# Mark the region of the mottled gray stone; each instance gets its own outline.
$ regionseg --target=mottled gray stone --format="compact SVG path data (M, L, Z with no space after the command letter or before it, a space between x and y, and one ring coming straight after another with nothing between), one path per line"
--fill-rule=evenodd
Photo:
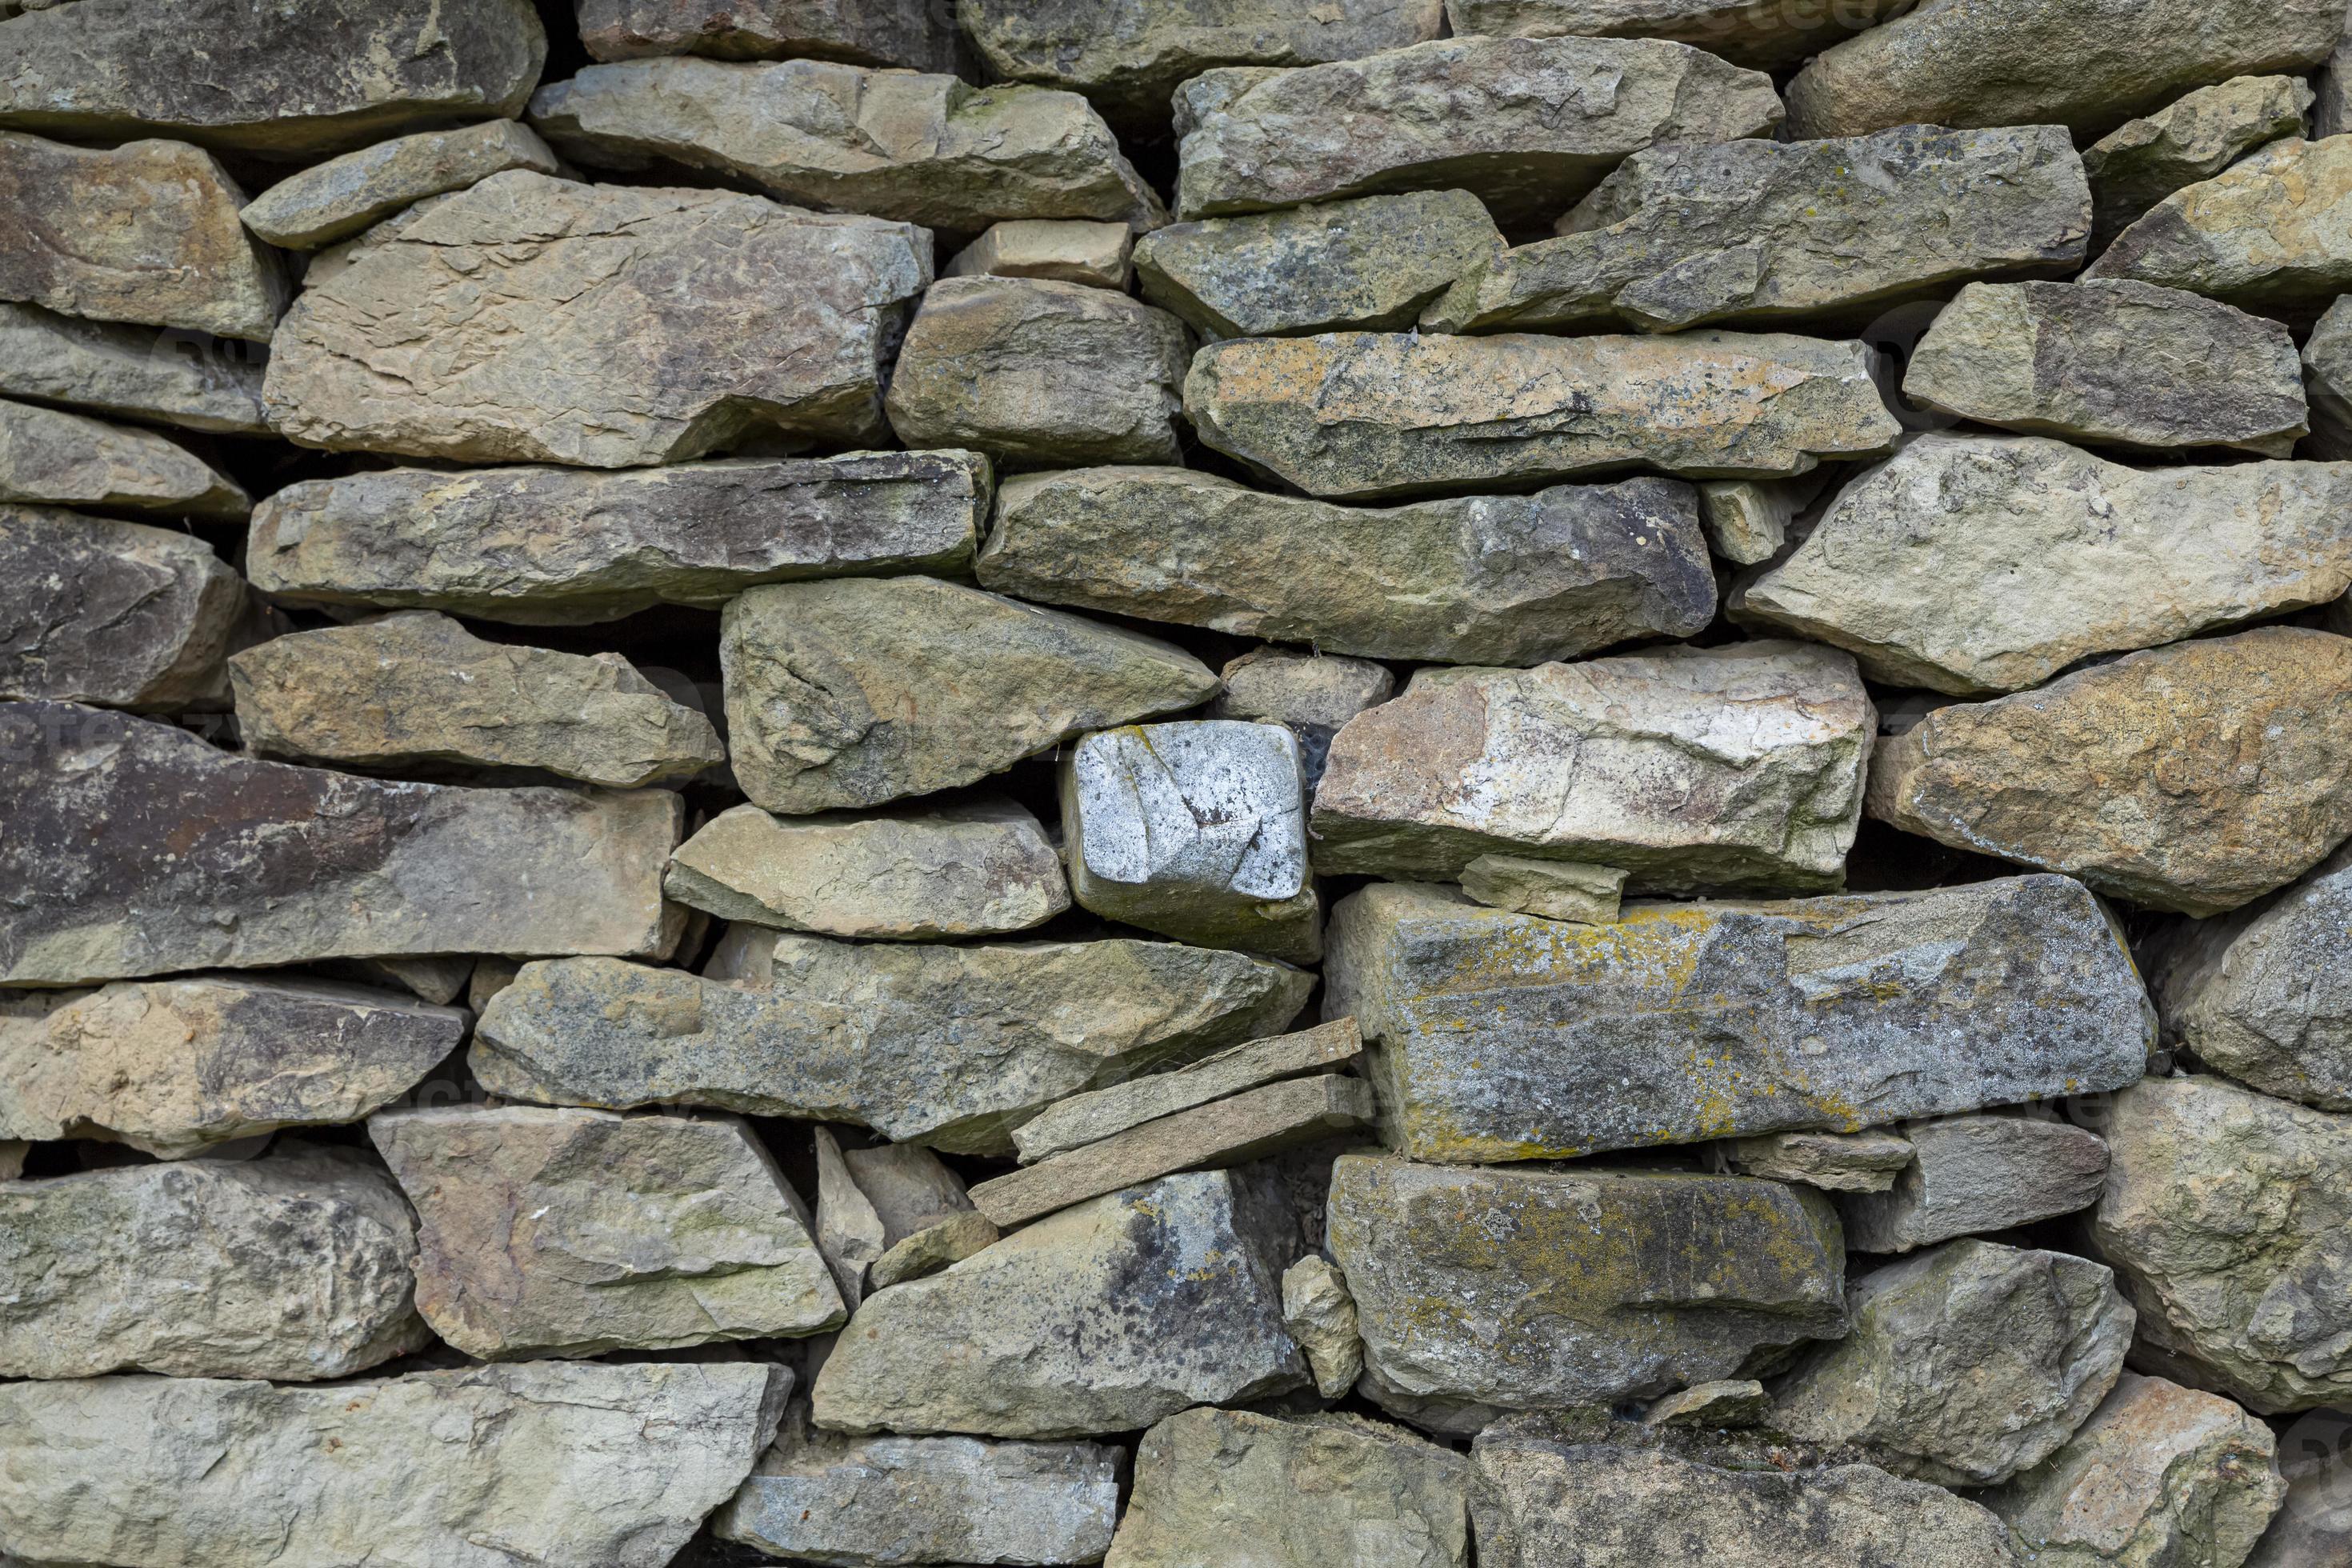
M270 433L261 400L264 359L257 350L194 331L160 333L134 326L83 320L26 304L0 302L0 395L79 407L91 412L210 432L261 437Z
M812 1131L817 1196L814 1213L814 1238L844 1304L852 1311L864 1298L867 1268L885 1250L882 1219L849 1173L836 1134L821 1125Z
M2117 234L2173 192L2217 174L2248 153L2273 141L2303 134L2305 112L2315 103L2312 87L2295 76L2243 76L2189 92L2156 111L2126 123L2085 149L2082 156L2094 195L2095 214L2091 255L2102 253ZM2316 137L2337 132L2315 128Z
M554 175L559 161L534 132L513 121L496 120L458 130L428 132L378 143L314 165L274 185L244 207L239 216L247 229L273 245L311 251L353 234L423 199L469 186L490 175L518 167Z
M245 520L252 502L242 488L176 443L160 435L74 413L0 399L0 503L32 503L88 509L95 511L158 514L215 521Z
M1902 1253L1969 1234L1993 1232L2077 1212L2095 1203L2104 1184L2109 1157L2104 1141L2084 1128L2017 1116L1963 1115L1912 1123L1905 1129L1912 1156L1888 1189L1848 1195L1839 1200L1850 1249L1867 1252Z
M1643 1422L1652 1426L1715 1429L1751 1426L1761 1421L1769 1411L1770 1401L1763 1384L1751 1378L1708 1381L1654 1402L1643 1413Z
M225 706L228 692L225 658L247 607L244 584L203 540L184 532L47 508L0 505L0 580L11 584L0 615L0 697L61 700L155 712Z
M2083 276L2086 279L2126 279L2189 290L2250 310L2307 322L2352 288L2352 237L2336 216L2352 195L2352 141L2339 136L2318 141L2283 140L2260 150L2210 179L2187 186L2163 200L2122 233Z
M1340 1399L1352 1389L1362 1372L1363 1357L1357 1310L1344 1278L1337 1267L1320 1256L1310 1256L1293 1265L1282 1277L1285 1326L1304 1352L1314 1375L1318 1393L1327 1399Z
M1126 223L1066 219L1012 219L993 223L940 268L940 277L987 276L1041 278L1125 292L1130 280L1134 232Z
M1783 549L1798 519L1820 494L1830 476L1820 470L1788 480L1719 480L1699 483L1697 489L1702 522L1711 549L1717 557L1733 565L1756 565L1769 561Z
M814 58L942 72L957 68L956 28L945 10L925 0L575 0L580 38L593 58L613 60L660 55L690 54L725 58Z
M1729 1141L1720 1148L1730 1167L1744 1174L1799 1184L1827 1191L1845 1193L1878 1193L1893 1186L1898 1173L1911 1162L1914 1151L1908 1139L1897 1132L1873 1131L1853 1133L1786 1132Z
M1742 66L1767 71L1795 65L1829 44L1871 26L1902 7L1906 0L1839 0L1819 5L1759 4L1755 0L1448 0L1447 12L1455 34L1654 37L1688 44Z
M1482 904L1516 912L1593 924L1609 924L1618 918L1626 871L1573 861L1551 861L1486 853L1470 860L1462 869L1459 881L1465 895Z
M2310 411L2311 437L2301 448L2305 457L2337 460L2352 458L2352 306L2340 298L2317 321L2305 342L2302 355L2302 368Z
M950 1214L915 1232L884 1252L868 1268L867 1286L869 1294L908 1280L936 1273L997 1243L1003 1234L993 1223L975 1211Z
M1288 726L1300 743L1302 771L1310 796L1323 772L1331 738L1348 720L1393 696L1396 678L1383 666L1368 660L1261 646L1229 661L1220 672L1224 688L1206 709L1207 717L1276 722Z

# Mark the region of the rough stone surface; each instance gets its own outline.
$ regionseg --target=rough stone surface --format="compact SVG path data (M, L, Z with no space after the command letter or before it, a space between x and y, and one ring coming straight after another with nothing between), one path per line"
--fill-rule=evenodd
M512 121L496 120L458 130L424 132L375 144L313 166L268 188L240 212L245 227L275 246L310 251L350 236L425 198L469 186L493 174L520 167L550 175L559 172L556 157L532 131Z
M69 315L180 329L268 342L287 300L288 286L275 254L254 239L236 220L245 195L215 158L181 142L131 141L111 150L74 147L0 129L0 207L19 216L0 233L0 297ZM0 73L20 68L9 58L5 35L30 18L0 19ZM69 16L85 8L89 0L31 16ZM0 75L0 106L6 102L8 78Z
M2306 340L2302 355L2303 373L2309 404L2312 436L2302 447L2305 457L2338 460L2352 458L2352 308L2340 299L2321 315Z
M941 268L941 277L986 276L1040 278L1126 292L1132 272L1133 231L1126 223L1065 219L1011 219L992 224Z
M529 964L480 1018L469 1063L485 1088L511 1099L624 1108L668 1101L871 1126L887 1136L964 1152L1011 1152L1010 1129L1064 1096L1270 1032L1290 1021L1312 986L1313 975L1246 955L1130 940L994 945L859 944L765 931L731 984L668 969L595 961Z
M1700 651L1683 648L1526 670L1420 669L1401 696L1351 721L1335 739L1311 816L1318 871L1452 879L1478 856L1492 853L1593 863L1627 869L1633 891L1731 889L1834 890L1855 831L1875 721L1869 700L1845 656L1808 645L1755 641Z
M1754 0L1448 0L1447 13L1456 35L1619 37L1663 38L1693 46L1739 65L1769 71L1801 62L1831 42L1872 25L1901 7L1902 0L1852 0L1822 6L1760 5Z
M1181 138L1177 215L1185 219L1278 208L1318 200L1431 187L1467 189L1508 223L1547 220L1579 199L1630 153L1660 140L1710 142L1769 134L1783 115L1769 79L1680 44L1646 39L1456 37L1297 69L1228 68L1194 76L1175 93L1175 130Z
M577 0L576 12L580 36L590 56L602 61L683 53L737 59L805 57L929 71L950 71L958 64L953 26L925 0Z
M52 509L0 504L0 580L11 585L0 615L0 696L59 700L156 712L223 706L228 693L225 658L247 605L243 584L204 541L188 533Z
M908 308L929 280L929 251L919 230L877 219L814 215L731 192L583 184L515 169L452 196L298 300L276 338L264 393L278 432L299 444L479 463L546 461L615 468L700 457L762 428L840 446L869 441L884 434L879 400L890 347ZM500 289L486 297L477 274L494 267Z
M2352 1394L2352 1342L2344 1319L2352 1274L2342 1243L2352 1195L2352 1119L2286 1104L2211 1077L2149 1079L2116 1098L2105 1131L2112 1155L2105 1192L2094 1219L2093 1237L2140 1311L2135 1364L2143 1371L2222 1392L2263 1414L2338 1404Z
M889 419L899 438L911 446L971 447L1015 466L1176 462L1182 381L1191 352L1190 335L1176 316L1098 288L1035 278L971 277L944 279L930 289L899 353L887 400Z
M2084 658L2175 642L2194 633L2336 599L2352 581L2352 465L2272 462L2137 470L2049 438L1936 433L1916 437L1894 458L1847 485L1794 552L1732 596L1737 619L1847 648L1874 680L1975 697L2036 686Z
M2174 192L2218 174L2243 155L2269 142L2303 134L2305 112L2314 103L2313 88L2294 76L2244 76L2189 92L2154 112L2126 123L2085 149L2082 157L2095 204L2091 253L2097 256L2126 227ZM2315 136L2335 133L2322 128Z
M1719 559L1735 565L1755 565L1769 561L1784 549L1796 521L1821 493L1829 476L1821 470L1789 480L1720 480L1700 483L1697 488L1702 521L1711 550Z
M414 1002L398 994L318 983L217 976L113 984L95 992L0 995L0 1136L44 1142L89 1136L112 1139L163 1159L177 1160L284 1127L350 1123L416 1085L465 1036L467 1019L461 1010Z
M1335 1165L1329 1201L1329 1245L1355 1299L1368 1365L1361 1391L1404 1416L1440 1430L1475 1431L1496 1409L1549 1408L1661 1394L1733 1373L1756 1351L1843 1331L1843 1258L1833 1211L1819 1194L1747 1178L1625 1171L1444 1168L1383 1156L1347 1154Z
M78 414L0 399L0 503L38 503L135 514L162 514L208 521L242 521L250 510L250 499L239 486L176 443L159 435Z
M1526 914L1591 924L1612 924L1618 917L1626 873L1621 869L1570 861L1551 861L1490 854L1476 857L1462 868L1461 884L1465 895L1484 905Z
M822 1125L813 1131L817 1196L814 1217L815 1241L838 1289L840 1300L852 1311L864 1298L867 1269L885 1251L885 1228L879 1215L850 1174L835 1133Z
M1843 1193L1877 1193L1893 1186L1897 1175L1912 1160L1914 1150L1907 1138L1895 1132L1873 1131L1854 1133L1789 1132L1731 1141L1723 1150L1731 1167L1742 1173Z
M664 886L672 899L728 920L845 938L932 940L1005 933L1036 926L1069 907L1070 897L1059 857L1034 815L1010 801L993 798L928 808L780 818L750 805L730 808L690 837L673 856Z
M1130 1129L1275 1081L1346 1066L1361 1053L1361 1039L1353 1020L1342 1018L1301 1031L1246 1043L1176 1068L1133 1079L1063 1100L1013 1131L1013 1140L1025 1164L1101 1142Z
M2276 1441L2269 1428L2227 1400L2126 1372L2097 1411L2069 1443L2039 1466L1983 1497L2046 1568L2241 1568L2284 1500L2286 1489L2275 1464Z
M1185 1568L1212 1562L1224 1568L1292 1568L1297 1564L1347 1563L1355 1568L1465 1568L1469 1561L1466 1458L1397 1428L1355 1416L1329 1415L1289 1418L1241 1411L1194 1409L1162 1421L1145 1434L1137 1452L1134 1490L1105 1568Z
M1789 125L1798 137L1851 135L1909 122L1964 126L2057 122L2086 137L2101 135L2189 89L2243 75L2298 72L2325 59L2344 28L2344 7L2335 0L2148 0L2119 7L2095 0L2048 0L2025 12L1971 0L1927 0L1912 10L1825 51L1795 76L1787 88Z
M1818 1352L1777 1389L1771 1425L1803 1440L1863 1445L1897 1472L1951 1487L1996 1484L2048 1458L2084 1424L2115 1384L2130 1343L2134 1316L2105 1267L2069 1255L1965 1239L1878 1270L1851 1288L1852 1326L1844 1339Z
M2141 652L1998 701L1945 706L1880 746L1871 774L1870 815L1945 844L2071 875L2112 897L2200 916L2230 910L2302 875L2352 834L2352 788L2336 762L2352 741L2352 640L2313 630L2267 627Z
M1763 1384L1750 1378L1706 1382L1653 1403L1643 1415L1646 1425L1666 1427L1721 1428L1754 1426L1769 1413L1770 1401Z
M2045 875L1934 889L1746 905L1633 904L1616 926L1585 927L1478 908L1429 888L1373 886L1339 901L1332 925L1325 1010L1359 1018L1391 1145L1418 1159L1459 1162L1574 1157L1599 1151L1801 1130L1855 1131L1904 1119L2118 1088L2139 1078L2150 1037L2145 996L2116 931L2080 884Z
M1206 710L1208 717L1278 722L1287 726L1299 740L1302 769L1310 795L1323 773L1332 735L1352 716L1389 700L1395 691L1395 677L1385 666L1367 660L1260 646L1227 663L1220 673L1225 686Z
M0 1185L0 1375L42 1379L79 1378L131 1368L188 1377L236 1377L303 1381L345 1377L430 1342L410 1304L416 1245L413 1221L392 1184L355 1154L321 1149L239 1163L210 1161L127 1166ZM0 1523L0 1540L21 1540Z
M1079 733L1179 711L1205 700L1219 684L1205 666L1171 645L1119 628L936 580L909 577L782 584L751 589L728 605L719 639L733 766L746 795L769 810L793 814L875 805L977 781Z
M246 560L255 584L278 600L296 605L436 608L473 617L530 625L608 621L664 602L714 608L757 584L841 574L967 574L989 503L990 467L976 453L854 453L817 459L719 461L601 474L550 466L451 471L400 468L293 483L257 507Z
M1246 1401L1305 1384L1306 1363L1282 1325L1279 1278L1283 1223L1269 1212L1270 1195L1247 1173L1215 1172L1176 1175L1062 1211L937 1274L875 1294L859 1309L819 1373L812 1392L815 1423L842 1432L961 1432L1026 1439L1078 1436L1140 1428L1196 1405Z
M1363 1357L1357 1310L1342 1273L1326 1258L1314 1255L1293 1265L1282 1277L1285 1325L1307 1359L1318 1394L1328 1400L1342 1397L1352 1389L1362 1372Z
M2352 1562L2352 1501L2339 1456L2346 1425L2342 1415L2323 1413L2290 1426L2279 1447L2280 1468L2289 1484L2285 1503L2247 1561L2246 1568L2347 1568Z
M1899 432L1871 376L1873 352L1860 343L1703 331L1659 338L1501 335L1489 338L1356 333L1212 343L1195 355L1185 383L1184 409L1203 443L1313 494L1355 500L1560 479L1645 465L1690 478L1787 477L1809 471L1824 458L1883 455Z
M1530 496L1456 497L1381 510L1255 490L1218 476L1173 468L1105 468L1017 477L1005 483L977 571L986 586L1029 598L1311 645L1318 651L1506 666L1576 658L1626 640L1694 635L1713 617L1717 593L1689 486L1649 477L1604 485L1555 486Z
M76 319L27 304L0 302L0 395L68 405L97 413L210 432L261 437L270 433L261 401L263 357L234 340L221 341L195 332L161 334L128 325Z
M2108 1166L2108 1153L2103 1140L2084 1128L2015 1116L1962 1115L1910 1124L1905 1131L1912 1154L1889 1188L1846 1196L1840 1203L1850 1250L1899 1254L1962 1236L2006 1229L2085 1209L2097 1201Z
M222 149L300 162L426 126L517 114L535 84L546 53L547 38L530 0L329 0L289 6L252 0L195 0L173 5L167 26L137 0L72 0L0 22L0 124L91 140L119 140L150 131L184 137Z
M492 790L380 781L236 756L171 727L58 702L0 703L0 796L12 802L11 831L0 842L0 984L60 985L217 966L245 968L345 957L469 952L656 954L676 937L659 894L660 870L679 833L681 805L669 792L599 793L539 788ZM166 834L172 855L152 853Z
M530 1363L444 1371L317 1389L278 1388L264 1383L136 1377L0 1386L0 1456L13 1484L0 1493L0 1540L33 1561L164 1566L271 1563L281 1568L340 1568L372 1557L390 1568L507 1568L519 1560L551 1568L656 1568L672 1561L709 1511L734 1493L772 1434L791 1373L779 1367L748 1363L663 1364Z
M1370 196L1276 212L1177 224L1145 237L1136 247L1135 264L1143 297L1173 312L1210 338L1258 337L1345 330L1399 331L1412 326L1425 305L1472 267L1503 247L1504 240L1483 204L1468 191L1449 190Z
M2247 310L2307 321L2352 288L2352 238L2336 216L2352 192L2352 141L2335 137L2316 142L2290 139L2273 143L2215 175L2169 195L2124 231L2084 275L2087 279L2125 279L2187 289Z
M976 1212L951 1214L917 1231L885 1251L868 1268L868 1293L938 1272L997 1243L1003 1234L993 1223Z
M1883 307L1969 279L2071 271L2083 261L2091 203L2081 163L2063 127L2039 126L1958 132L1908 125L1866 137L1809 142L1673 142L1636 153L1559 223L1559 237L1476 258L1420 319L1423 329L1454 332L1625 325L1662 332L1722 321L1762 323L1827 318L1856 323Z

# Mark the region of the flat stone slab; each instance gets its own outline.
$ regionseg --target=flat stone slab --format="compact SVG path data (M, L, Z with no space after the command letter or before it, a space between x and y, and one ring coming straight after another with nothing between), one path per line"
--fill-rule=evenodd
M927 72L956 69L959 52L953 21L915 0L581 0L576 12L580 37L590 56L599 61L688 53L729 59L805 57L840 59L861 65L903 67Z
M489 175L518 168L555 175L560 162L534 132L511 120L494 120L457 130L427 132L381 142L314 165L267 189L240 212L245 227L275 246L311 251L350 236L425 198L470 186Z
M2189 92L2153 112L2125 123L2084 150L2083 158L2094 195L2095 212L2091 255L2102 254L2117 234L2173 192L2218 174L2247 153L2277 140L2304 135L2306 111L2314 108L2314 88L2298 76L2241 76ZM2335 133L2327 129L2314 129L2315 136Z
M245 584L205 541L184 531L90 517L59 509L0 504L0 579L10 583L10 627L0 647L0 697L58 700L156 712L225 706L228 692L225 658L248 607Z
M1740 1173L1811 1186L1823 1191L1848 1193L1881 1193L1894 1185L1899 1173L1912 1162L1915 1151L1908 1138L1900 1132L1875 1130L1851 1133L1808 1131L1784 1132L1732 1140L1717 1146L1729 1165Z
M0 703L0 796L12 802L11 833L0 841L0 881L16 894L0 910L0 984L65 985L215 966L249 968L344 957L475 953L664 953L677 938L658 883L682 820L680 797L667 792L604 793L556 789L478 789L383 781L236 756L168 726L59 702ZM168 834L169 856L155 855L156 833Z
M2097 1201L2108 1165L2108 1149L2096 1134L2082 1127L2013 1116L1963 1115L1912 1123L1905 1129L1911 1157L1885 1190L1843 1196L1840 1205L1850 1250L1901 1254L1961 1236L1999 1231L2081 1211Z
M246 562L257 588L290 605L426 608L520 625L576 625L614 619L665 602L716 609L751 585L840 574L968 574L989 503L990 465L974 452L855 453L813 459L735 459L601 473L554 466L457 470L394 468L291 484L256 508Z
M78 319L28 304L0 302L0 396L73 406L89 412L210 432L250 436L270 435L261 399L264 357L236 342L190 331L159 343L157 332L133 326Z
M2352 287L2352 241L2328 216L2352 193L2352 143L2335 136L2313 142L2291 138L2270 144L2207 180L2170 195L2126 229L2083 275L2084 280L2127 279L2189 290L2236 307L2299 321L2313 320Z
M1072 219L1009 219L996 222L953 256L940 272L941 277L982 276L1040 278L1126 292L1131 277L1134 232L1126 223Z
M1768 71L1799 64L1829 43L1880 22L1901 0L1859 0L1815 10L1755 5L1752 0L1449 0L1446 9L1456 35L1661 38L1690 45L1744 67Z
M1603 1151L1805 1130L1853 1131L1905 1119L2116 1089L2140 1078L2149 1040L2145 997L2123 944L2095 899L2070 879L2033 875L1936 889L1748 904L1629 904L1615 926L1584 926L1477 908L1424 886L1370 886L1335 909L1325 1008L1360 1020L1391 1146L1415 1159L1462 1163L1575 1157Z
M1626 871L1573 861L1541 860L1506 855L1486 854L1476 857L1461 868L1460 884L1465 896L1480 903L1515 912L1592 924L1612 924L1618 917Z
M27 503L81 508L89 510L241 521L250 512L251 500L241 487L175 442L156 434L75 413L0 399L0 503Z

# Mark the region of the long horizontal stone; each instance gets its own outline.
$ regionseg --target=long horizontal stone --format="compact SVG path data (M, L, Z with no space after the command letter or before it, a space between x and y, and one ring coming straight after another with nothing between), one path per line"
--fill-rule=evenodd
M481 1016L468 1062L485 1087L509 1099L619 1108L669 1101L869 1126L889 1137L961 1152L1011 1152L1010 1129L1066 1095L1265 1034L1289 1022L1313 985L1313 974L1242 954L1134 940L973 945L857 943L737 928L740 953L728 983L669 969L596 960L528 964Z
M599 61L681 54L707 55L721 58L817 58L934 72L957 68L956 29L950 16L917 0L580 0L574 10L581 39L590 56Z
M983 585L1021 597L1314 646L1326 652L1511 666L1578 657L1624 640L1693 636L1712 618L1717 593L1691 489L1671 479L1633 479L1609 485L1557 486L1528 497L1461 497L1386 509L1351 507L1253 489L1223 477L1178 468L1096 468L1012 478L1000 490L992 530L976 567Z
M1912 1157L1886 1191L1843 1194L1839 1201L1851 1250L1900 1254L1961 1236L2001 1231L2085 1209L2097 1200L2109 1163L2105 1145L2096 1134L2082 1127L2016 1116L1961 1115L1916 1123L1906 1129Z
M1752 889L1822 892L1837 889L1858 824L1875 718L1859 679L1844 655L1802 643L1753 642L1516 669L1421 669L1402 695L1356 717L1335 735L1310 821L1318 871L1451 879L1488 853L1598 864L1623 869L1635 891Z
M1444 489L1531 483L1643 466L1689 478L1780 478L1808 472L1823 459L1883 455L1900 430L1872 379L1873 351L1862 343L1700 331L1661 338L1336 333L1307 339L1244 340L1209 345L1195 355L1184 388L1185 412L1203 443L1315 495L1360 500Z
M1830 43L1875 24L1907 0L1843 0L1822 5L1760 5L1754 0L1449 0L1445 9L1456 35L1547 37L1636 37L1665 39L1690 45L1738 65L1767 71L1798 64Z
M727 460L600 473L551 466L458 470L394 468L291 484L258 504L248 540L246 564L257 588L289 605L421 607L520 625L572 625L614 619L664 602L715 608L753 584L839 574L968 574L990 499L990 465L976 453L955 452L855 453L823 458Z
M1361 1038L1352 1019L1341 1018L1300 1031L1243 1044L1171 1071L1148 1075L1067 1098L1013 1131L1013 1139L1024 1165L1099 1142L1132 1128L1277 1080L1344 1066L1361 1053Z
M1850 1131L1901 1120L2116 1089L2139 1079L2151 1041L2147 1000L2122 942L2095 898L2065 877L2027 876L1937 889L1745 904L1630 904L1611 927L1555 922L1470 905L1429 886L1371 886L1340 902L1334 914L1324 1006L1360 1020L1390 1145L1418 1160L1458 1162L1566 1158L1601 1152L1809 1129Z
M2289 139L2270 144L2210 179L2177 191L2125 230L2083 275L2085 279L2128 279L2185 289L2247 310L2308 322L2352 288L2352 240L2332 216L2352 195L2352 141L2332 137L2315 142Z
M0 907L0 984L62 985L215 966L244 968L347 957L471 952L656 954L677 937L658 881L681 825L682 803L672 792L597 793L556 789L477 789L381 781L232 755L184 731L69 704L0 703L0 797L11 802L9 834L0 837L0 881L12 894Z
M511 120L495 120L457 130L423 132L374 144L310 167L272 186L241 210L240 219L249 230L275 246L312 250L355 233L425 198L467 187L492 174L520 167L554 175L560 163L536 134Z
M0 697L58 700L152 711L219 707L229 694L225 658L247 608L244 584L203 540L179 531L90 517L58 509L0 504L0 580L10 584L9 627L0 646Z
M134 326L79 319L28 304L0 302L0 395L79 408L89 412L216 433L253 436L270 435L261 399L264 355L252 346L193 331L163 334Z
M158 514L215 521L245 520L252 505L244 489L175 442L149 431L111 424L85 415L0 399L0 503L27 503L83 508L100 512Z
M995 222L939 269L941 277L988 276L1035 278L1092 286L1125 293L1130 279L1134 231L1122 222L1067 219L1013 219Z

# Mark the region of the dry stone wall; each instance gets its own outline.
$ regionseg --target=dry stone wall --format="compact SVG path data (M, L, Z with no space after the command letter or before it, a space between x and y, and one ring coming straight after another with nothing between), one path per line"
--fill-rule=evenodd
M0 0L0 1568L742 1568L756 1563L1241 1568L2352 1568L2352 53L2343 0Z

